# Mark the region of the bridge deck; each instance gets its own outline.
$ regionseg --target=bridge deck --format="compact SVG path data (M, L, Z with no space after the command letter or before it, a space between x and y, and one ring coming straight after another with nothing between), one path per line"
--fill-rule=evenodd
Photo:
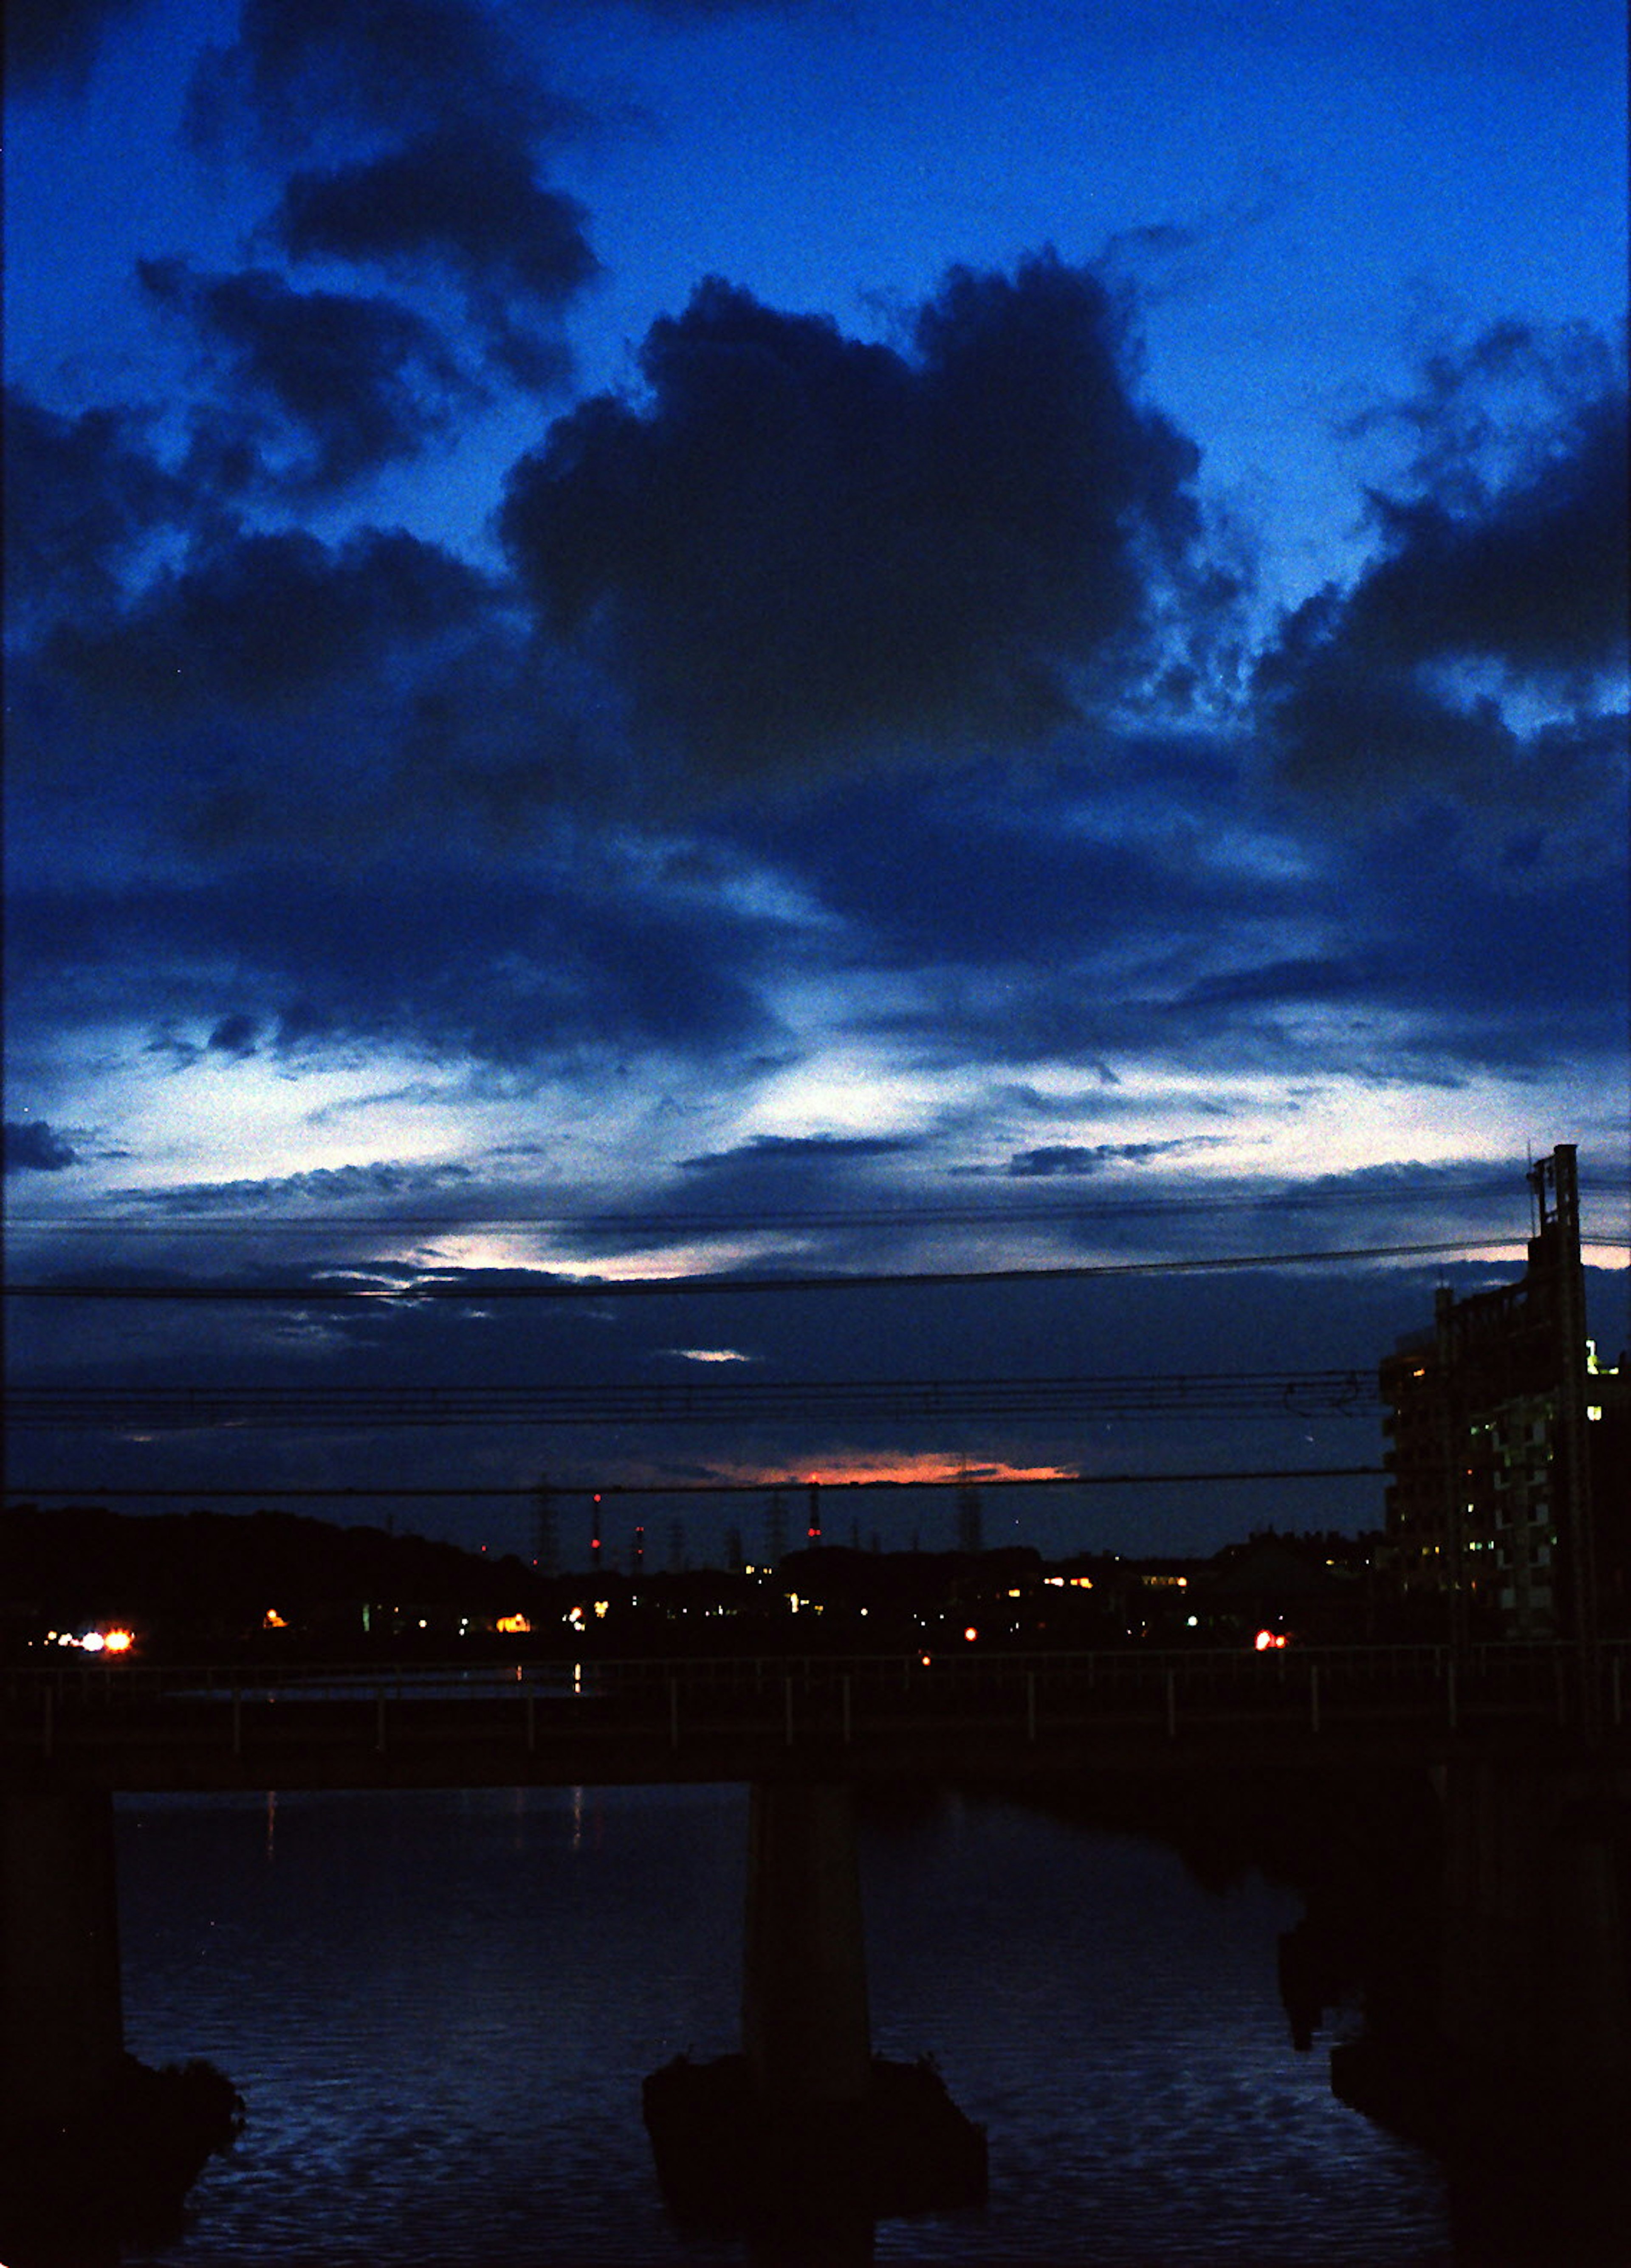
M1566 1647L1475 1648L1458 1660L1436 1648L1344 1648L1262 1657L1201 1652L958 1656L929 1664L914 1656L346 1667L151 1668L140 1665L13 1671L0 1683L0 1786L164 1790L379 1788L985 1775L1053 1780L1111 1770L1441 1762L1472 1745L1559 1754L1576 1748L1584 1724L1616 1749L1629 1743L1622 1698L1625 1648L1604 1650L1586 1686L1579 1658Z

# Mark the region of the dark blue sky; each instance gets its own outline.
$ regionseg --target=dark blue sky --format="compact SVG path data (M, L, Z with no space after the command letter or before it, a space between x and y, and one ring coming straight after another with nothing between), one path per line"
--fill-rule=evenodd
M929 1375L1363 1365L1430 1309L1430 1265L1092 1281L1064 1289L426 1307L391 1287L575 1276L1004 1268L1462 1241L1465 1280L1511 1265L1527 1151L1580 1145L1595 1263L1623 1269L1627 1118L1625 42L1619 7L1411 4L732 4L730 0L28 0L8 22L6 1183L14 1278L368 1281L367 1308L12 1306L13 1366L44 1383L698 1377ZM716 1439L712 1438L93 1439L40 1445L39 1479L332 1486L414 1469L520 1480L1076 1462L1063 1438ZM1126 1532L1236 1533L1239 1498L1125 1499ZM1624 1338L1623 1274L1598 1283L1605 1355ZM1148 1463L1203 1462L1190 1435L1143 1429ZM466 1534L474 1510L424 1505L422 1523Z

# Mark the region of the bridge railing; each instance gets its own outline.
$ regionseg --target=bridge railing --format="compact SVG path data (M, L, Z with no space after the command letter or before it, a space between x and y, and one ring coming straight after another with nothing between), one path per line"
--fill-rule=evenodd
M1164 1724L1170 1733L1208 1722L1277 1719L1319 1729L1394 1719L1449 1727L1505 1719L1567 1727L1582 1719L1582 1663L1575 1648L1556 1643L1502 1643L1463 1648L1392 1645L1289 1648L1260 1653L1238 1647L1023 1652L969 1644L891 1654L737 1655L397 1663L180 1665L72 1660L0 1669L0 1729L11 1740L91 1719L161 1722L185 1709L230 1708L236 1727L245 1710L278 1709L285 1727L298 1712L354 1707L525 1716L529 1743L553 1727L653 1723L732 1730L777 1724L805 1733L838 1730L848 1740L865 1723L1023 1723L1030 1738L1051 1727L1129 1719ZM1631 1677L1631 1640L1603 1646L1591 1668L1597 1719L1616 1729L1624 1725Z

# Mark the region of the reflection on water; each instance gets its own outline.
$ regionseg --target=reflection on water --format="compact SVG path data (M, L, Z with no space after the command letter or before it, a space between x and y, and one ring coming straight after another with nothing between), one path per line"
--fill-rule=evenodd
M151 2062L201 2053L218 2062L247 2099L250 2123L236 2155L205 2172L183 2242L144 2258L196 2268L466 2268L740 2262L740 2247L679 2242L666 2222L638 2112L641 2076L685 2049L707 2057L735 2047L747 1793L739 1788L588 1790L132 1799L121 1804L122 1912L129 2045ZM952 1799L866 1816L862 1837L875 2047L893 2057L934 2052L958 2104L990 2129L992 2190L987 2211L880 2226L878 2260L1179 2265L1187 2263L1440 2264L1450 2259L1442 2183L1430 2162L1333 2102L1322 2052L1295 2054L1275 1996L1275 1935L1296 1918L1297 1901L1255 1879L1219 1897L1196 1886L1169 1852L995 1804Z

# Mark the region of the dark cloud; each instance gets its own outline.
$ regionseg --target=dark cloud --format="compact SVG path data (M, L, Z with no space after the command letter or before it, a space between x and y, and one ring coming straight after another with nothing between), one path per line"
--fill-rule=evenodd
M1273 1004L1347 1001L1372 989L1377 971L1346 957L1325 958L1312 955L1245 966L1208 976L1186 989L1181 1005L1210 1010L1223 1010Z
M145 418L125 409L103 408L63 416L9 387L4 398L4 525L8 619L13 632L29 631L55 611L97 611L114 601L122 577L155 532L188 516L189 491L151 454Z
M581 404L513 475L501 523L506 542L556 632L603 652L628 690L642 729L716 772L750 776L812 755L841 761L886 743L1037 737L1073 716L1093 671L1119 674L1149 632L1161 578L1193 563L1197 451L1166 419L1136 402L1127 311L1091 273L1043 254L1008 276L955 270L901 350L846 340L829 319L779 313L717 279L699 286L683 315L653 325L639 357L649 395L643 408L608 395Z
M1096 945L1159 939L1188 923L1213 927L1302 907L1303 889L1260 870L1231 868L1215 855L1214 837L1242 821L1237 792L1186 784L1156 750L1138 749L1140 799L1126 812L1106 799L1107 779L1118 760L1108 736L1097 739L1091 759L1072 766L992 762L949 768L929 778L892 773L844 779L800 799L742 801L717 823L781 869L793 872L828 911L842 917L868 966L1036 964L1037 936L1048 937L1052 966L1068 966Z
M268 269L200 276L178 260L139 261L139 279L154 301L193 323L220 364L228 406L200 416L194 425L196 468L226 490L255 478L309 493L342 490L395 460L413 458L476 397L432 324L392 299L317 291L299 293Z
M415 137L461 123L515 144L562 130L576 120L575 107L549 89L497 11L471 0L244 0L233 47L208 51L194 78L188 118L195 139L207 145L230 143L249 127L281 152L310 149L357 133Z
M712 1182L727 1178L739 1189L749 1180L762 1192L791 1173L804 1188L811 1171L844 1171L856 1165L911 1155L921 1146L917 1141L900 1138L820 1136L792 1137L761 1136L727 1151L700 1154L678 1160L680 1170Z
M518 380L535 386L557 382L569 368L565 346L538 326L551 320L599 271L585 229L586 215L575 200L541 183L528 153L475 127L462 127L425 137L384 155L323 172L299 172L290 180L272 225L277 239L293 258L325 256L411 272L437 265L464 289L469 313L484 335L490 354Z
M13 88L55 84L77 92L87 80L107 26L122 16L135 15L147 0L10 0L5 12L4 52L7 74Z
M11 909L14 1037L47 1032L69 1008L102 1026L147 1030L158 1057L181 1071L252 1037L261 1052L292 1062L366 1042L402 1049L429 1062L493 1065L615 1081L631 1055L716 1058L720 1065L779 1038L758 988L777 942L774 928L708 905L683 908L642 891L637 878L573 864L434 867L422 856L410 870L375 860L362 880L318 861L235 872L229 881L17 890Z
M309 706L337 686L387 670L395 654L419 650L486 613L492 592L487 578L406 532L364 529L333 549L305 532L247 534L159 577L120 621L81 629L63 624L48 649L50 664L111 712L165 717L195 707L212 711L217 728L231 727L233 711Z
M259 1028L255 1017L239 1012L222 1018L210 1033L207 1044L210 1049L236 1060L241 1060L256 1054Z
M1513 694L1574 710L1576 733L1621 689L1631 643L1631 531L1627 526L1627 406L1622 378L1569 395L1568 379L1603 379L1606 352L1557 364L1521 325L1494 328L1461 357L1431 363L1421 394L1391 415L1411 431L1414 456L1402 488L1370 497L1380 552L1347 591L1329 586L1292 612L1257 667L1256 689L1284 775L1296 784L1351 799L1449 793L1469 806L1517 806L1537 793L1545 807L1546 758L1558 747L1559 722L1525 728ZM1543 401L1524 400L1529 421L1486 408L1483 389L1517 375L1531 379L1540 362Z
M279 856L336 858L342 873L394 858L513 858L548 839L576 801L589 797L601 816L617 798L602 725L558 658L536 651L511 586L404 532L365 527L334 545L298 531L214 535L158 571L129 605L69 615L13 658L7 687L11 815L57 873L77 872L117 815L127 860L138 868L156 843L212 867Z
M53 1172L63 1170L78 1163L78 1152L47 1121L32 1119L19 1122L5 1121L4 1128L4 1162L6 1174L26 1170Z
M456 0L249 0L234 48L212 53L196 77L190 116L196 139L230 144L246 121L280 161L297 154L306 159L291 177L262 236L291 257L361 263L421 281L431 269L458 285L491 363L532 388L559 384L571 365L558 325L563 308L599 273L579 205L539 176L538 144L580 124L577 107L551 91L496 11Z
M275 1207L290 1212L297 1223L301 1208L321 1213L336 1207L355 1207L364 1218L369 1206L387 1202L399 1208L404 1199L462 1199L474 1178L471 1167L459 1161L409 1162L382 1160L338 1167L314 1168L292 1174L118 1191L121 1201L137 1199L155 1211L191 1216Z
M1185 1138L1118 1144L1048 1145L1014 1154L1006 1169L1010 1177L1028 1179L1098 1175L1122 1164L1143 1165L1154 1160L1192 1152L1225 1138Z
M1584 402L1557 434L1539 467L1462 509L1441 497L1376 498L1385 551L1347 600L1348 637L1367 650L1406 664L1440 659L1497 660L1521 676L1566 678L1624 663L1631 608L1627 525L1627 404L1622 394Z
M1393 807L1366 836L1333 843L1325 887L1344 909L1348 934L1362 939L1369 985L1347 1005L1389 1018L1354 1060L1440 1077L1493 1070L1532 1076L1549 1074L1561 1059L1595 1065L1612 1081L1621 1077L1625 1055L1625 1004L1618 976L1631 954L1623 860L1624 789L1616 806L1595 822L1609 831L1595 858L1539 859L1526 872L1515 872L1511 859L1494 857L1480 814L1450 800Z
M898 1170L927 1161L932 1145L921 1137L811 1135L796 1137L759 1136L728 1149L688 1156L653 1177L639 1216L593 1212L579 1226L571 1240L582 1250L604 1252L612 1239L622 1251L650 1250L672 1242L676 1235L793 1231L786 1255L793 1265L801 1265L800 1239L821 1223L824 1265L843 1257L846 1226L859 1208L889 1206L899 1198ZM847 1248L847 1256L854 1261L864 1239ZM902 1233L911 1233L909 1219L903 1215Z

